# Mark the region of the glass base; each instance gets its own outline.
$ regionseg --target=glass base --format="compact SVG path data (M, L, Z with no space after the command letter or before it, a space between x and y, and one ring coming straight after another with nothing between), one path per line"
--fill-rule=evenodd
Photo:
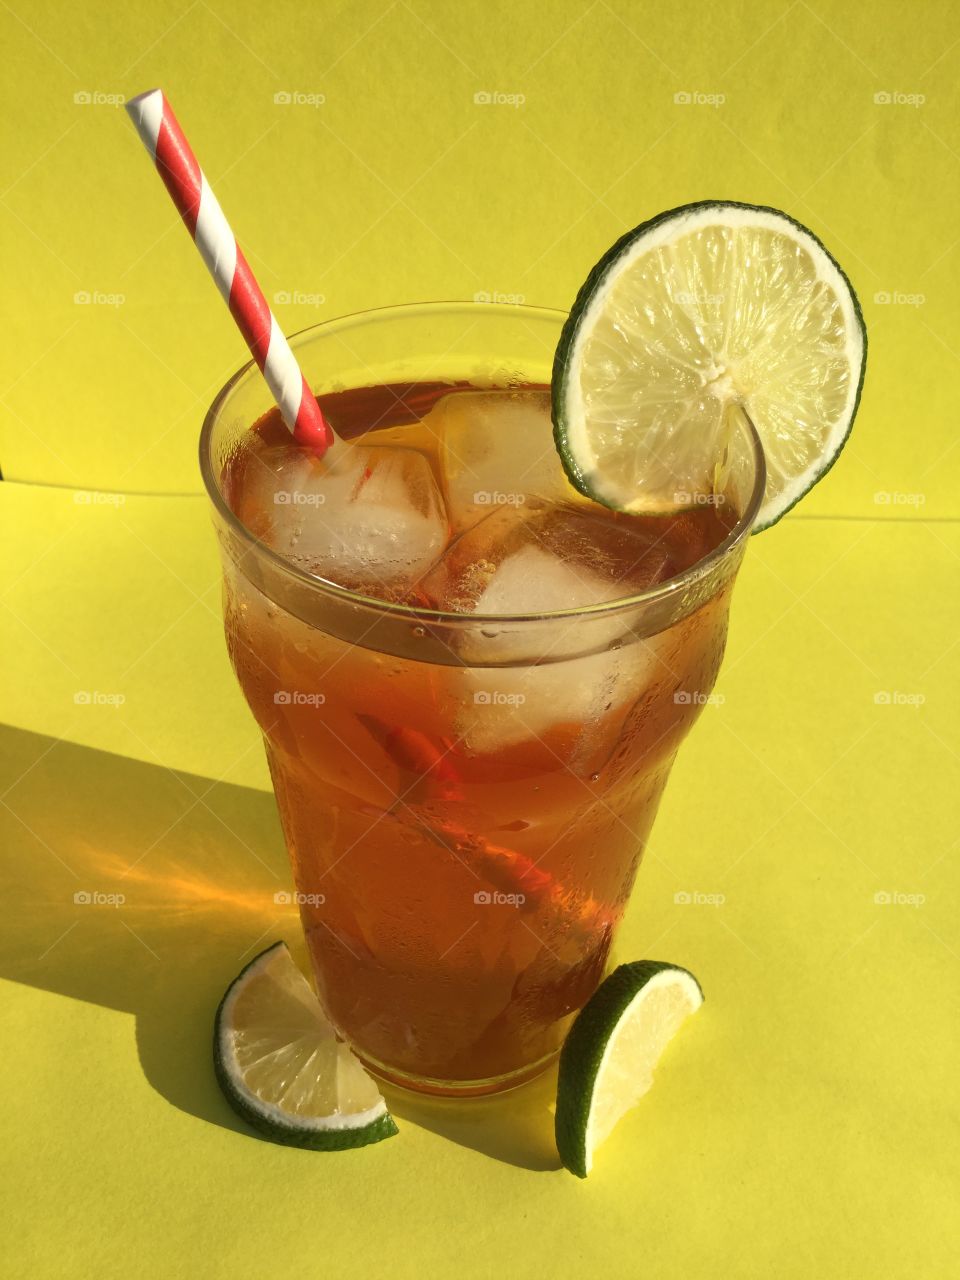
M559 1058L559 1048L540 1060L511 1073L484 1079L453 1081L413 1075L390 1067L354 1048L355 1055L379 1079L417 1094L437 1097L460 1098L483 1097L506 1092L527 1083L540 1075Z

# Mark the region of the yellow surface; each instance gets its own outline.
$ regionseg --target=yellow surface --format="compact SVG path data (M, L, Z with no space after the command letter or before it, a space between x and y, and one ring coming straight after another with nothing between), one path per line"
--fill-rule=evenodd
M4 1253L18 1275L315 1275L912 1277L955 1273L957 989L957 563L956 339L960 25L950 5L703 5L391 3L73 6L17 0L3 9L7 154L0 218L7 292L0 404L0 601L4 669L0 823L7 923L1 933ZM709 194L777 204L809 224L839 256L859 290L870 330L870 370L861 418L842 461L796 515L751 544L735 598L730 644L717 694L680 757L621 937L621 954L672 959L698 973L708 1002L668 1051L652 1091L605 1147L585 1185L555 1167L547 1081L500 1103L453 1107L392 1100L403 1134L380 1148L328 1157L274 1147L251 1136L220 1099L208 1063L211 1015L224 986L248 956L281 935L299 948L297 919L273 897L290 885L257 734L231 678L218 625L218 564L194 461L197 426L212 392L241 359L240 342L122 112L73 95L131 94L157 83L167 90L266 290L325 297L275 308L287 330L353 309L415 298L504 293L564 307L588 267L618 232L665 207ZM323 106L273 104L275 93L324 94ZM523 106L473 103L476 92L525 96ZM721 106L674 103L674 94L726 95ZM75 893L126 895L122 906L73 901Z

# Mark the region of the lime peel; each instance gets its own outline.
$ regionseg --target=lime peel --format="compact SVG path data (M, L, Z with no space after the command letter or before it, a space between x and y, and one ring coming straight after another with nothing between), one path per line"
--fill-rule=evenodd
M695 977L687 970L666 962L647 960L621 965L603 982L578 1015L568 1035L560 1057L555 1125L557 1147L564 1166L583 1179L591 1171L594 1153L622 1118L651 1087L655 1067L662 1053L683 1022L703 1004L703 993Z
M342 1150L376 1143L399 1132L374 1081L334 1031L308 982L293 960L285 943L278 942L254 958L229 986L217 1010L214 1034L214 1063L217 1080L232 1108L248 1123L279 1143L316 1150Z
M726 406L739 403L757 427L768 462L767 488L754 531L773 525L831 468L848 437L860 401L866 362L866 333L859 302L843 271L813 232L777 209L734 202L702 201L665 212L627 233L602 257L580 289L558 344L552 381L555 440L570 481L587 496L617 509L642 510L671 476L682 486L691 480L685 466L719 448Z

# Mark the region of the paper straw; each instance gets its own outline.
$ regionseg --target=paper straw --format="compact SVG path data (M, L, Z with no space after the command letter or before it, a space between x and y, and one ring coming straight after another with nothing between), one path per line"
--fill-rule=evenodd
M231 312L296 441L322 455L333 441L333 434L257 282L162 90L152 89L129 100L125 106L170 195Z

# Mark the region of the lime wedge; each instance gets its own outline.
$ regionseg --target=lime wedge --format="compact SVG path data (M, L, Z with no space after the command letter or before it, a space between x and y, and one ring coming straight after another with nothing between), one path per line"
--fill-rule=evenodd
M256 957L230 985L218 1009L215 1022L214 1061L218 1082L232 1107L243 1119L279 1143L324 1151L339 1150L366 1145L396 1134L397 1128L376 1085L326 1019L314 993L293 960L285 943L279 942Z
M755 425L764 447L769 478L755 531L768 527L789 510L831 467L849 434L859 402L865 369L866 335L859 303L843 271L814 234L779 210L737 203L706 201L665 212L623 236L595 266L577 296L556 352L553 379L553 415L557 447L572 483L584 494L616 509L638 510L663 496L665 476L685 488L703 476L705 458L720 458L730 405L741 404Z
M619 966L601 985L579 1013L567 1037L560 1057L555 1125L557 1146L563 1164L579 1177L586 1177L592 1167L593 1153L608 1136L625 1113L650 1089L658 1059L684 1020L701 1006L704 997L696 979L687 970L660 961L640 961Z

